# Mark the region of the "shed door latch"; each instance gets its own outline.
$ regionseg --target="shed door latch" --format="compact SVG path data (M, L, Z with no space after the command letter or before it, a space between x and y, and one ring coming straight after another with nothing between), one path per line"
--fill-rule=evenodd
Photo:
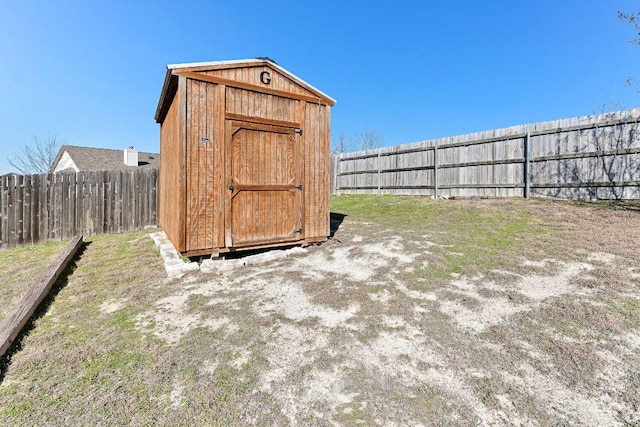
M295 132L297 135L302 135L303 132L302 129L296 129Z

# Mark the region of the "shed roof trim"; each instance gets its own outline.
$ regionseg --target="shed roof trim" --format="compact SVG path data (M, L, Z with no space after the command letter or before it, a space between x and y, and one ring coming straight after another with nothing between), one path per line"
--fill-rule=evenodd
M292 79L301 85L304 86L330 100L336 104L336 100L307 82L296 76L276 63L275 62L263 59L245 59L243 60L226 60L220 61L202 62L178 64L171 64L167 65L167 69L170 70L184 68L201 67L214 66L235 65L255 63L256 64L267 63L272 67L278 70Z
M167 64L167 73L155 117L159 122L161 109L165 98L167 95L167 91L172 70L177 70L189 68L200 68L204 70L208 67L219 67L254 64L256 65L265 64L277 70L300 85L328 100L335 104L336 100L312 85L293 74L276 63L269 60L252 58L254 59L224 60L218 61L172 64Z

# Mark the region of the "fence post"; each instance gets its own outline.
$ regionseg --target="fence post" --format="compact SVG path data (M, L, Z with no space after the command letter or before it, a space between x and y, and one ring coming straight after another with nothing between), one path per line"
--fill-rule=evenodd
M339 195L339 181L338 183L339 174L340 162L342 154L339 154L335 156L334 177L334 195Z
M434 148L434 180L434 199L438 199L438 141L436 140Z
M377 163L378 161L377 181L377 195L381 195L381 148L378 148Z
M530 195L530 133L528 130L524 140L524 197L529 199Z
M8 185L9 175L5 175L0 177L0 248L6 248L8 239L8 220L7 216L8 212L8 196L9 192Z

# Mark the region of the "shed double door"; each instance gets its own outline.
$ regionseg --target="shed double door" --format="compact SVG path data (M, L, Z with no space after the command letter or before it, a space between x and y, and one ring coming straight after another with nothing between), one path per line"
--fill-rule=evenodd
M226 175L227 187L225 233L225 243L228 248L292 241L302 239L302 160L299 134L302 130L294 128L233 120L227 119L225 128L226 140Z

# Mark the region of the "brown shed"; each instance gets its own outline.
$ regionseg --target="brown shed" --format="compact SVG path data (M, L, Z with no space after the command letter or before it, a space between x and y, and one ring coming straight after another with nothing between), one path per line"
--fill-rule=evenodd
M254 248L323 241L329 234L329 216L330 108L335 103L333 99L268 59L241 60L169 65L155 117L160 126L160 161L159 222L178 251L185 255L200 255Z

